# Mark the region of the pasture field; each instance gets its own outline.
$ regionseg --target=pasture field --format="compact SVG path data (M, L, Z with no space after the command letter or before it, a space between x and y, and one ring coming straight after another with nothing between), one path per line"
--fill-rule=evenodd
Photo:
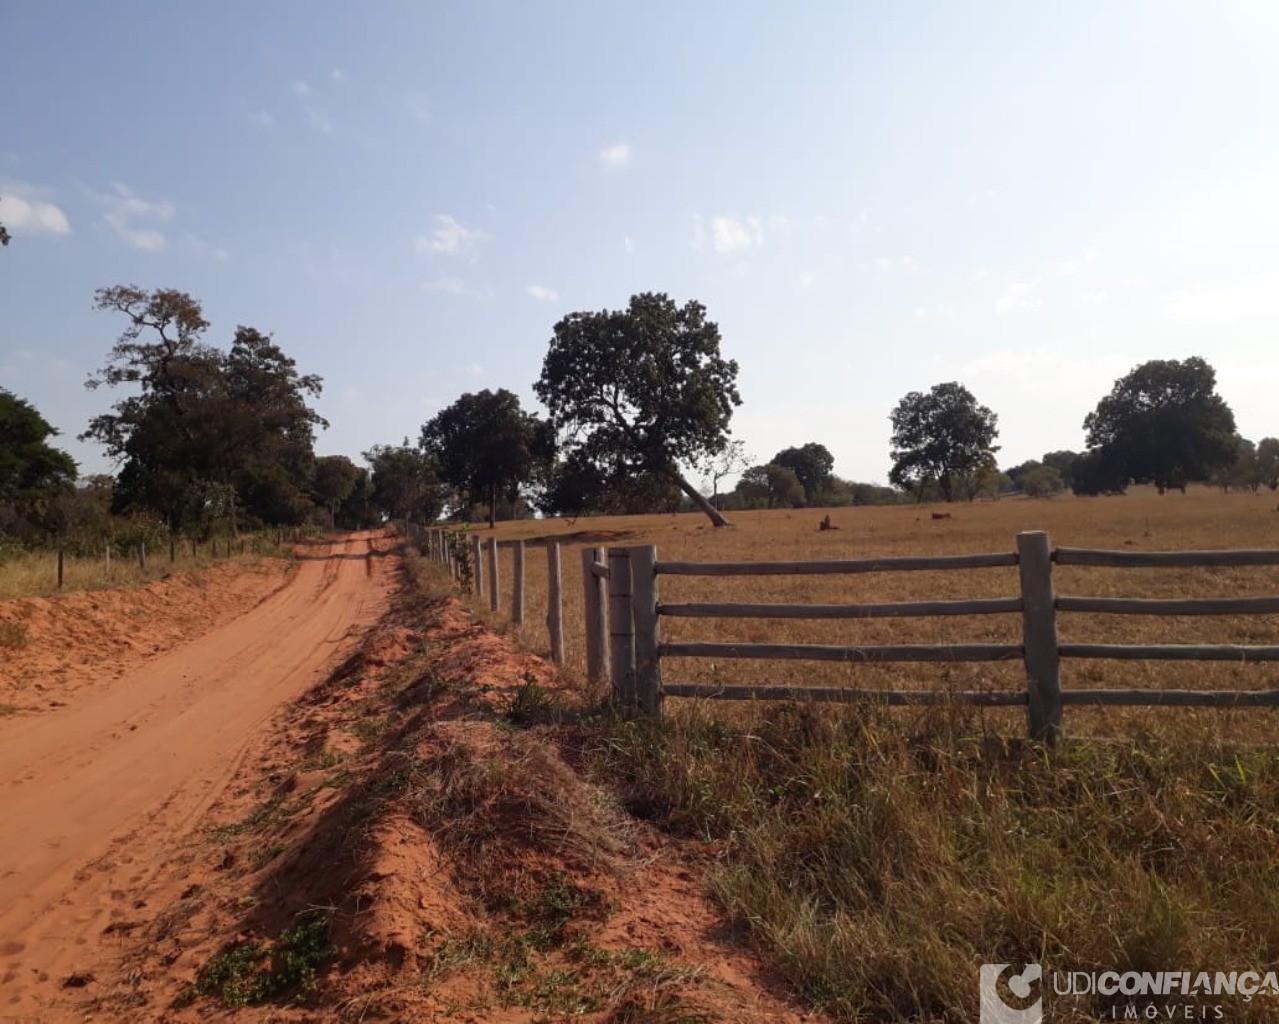
M741 935L763 954L809 1005L850 1021L976 1021L979 964L1031 962L1051 971L1279 970L1279 714L1269 710L1066 708L1066 742L1055 752L1025 740L1024 710L668 700L661 720L633 720L589 713L569 730L584 749L582 762L630 811L705 852L710 888ZM1047 530L1055 546L1166 550L1279 547L1274 495L1228 494L1202 488L1163 496L1136 489L1126 497L829 510L838 531L818 532L822 509L734 514L735 527L716 531L695 515L502 524L500 539L563 537L568 672L583 671L579 546L656 543L660 559L785 560L1012 551L1018 530ZM846 602L1017 595L1015 569L836 577L660 578L663 600ZM786 621L662 620L664 638L875 643L1020 642L1020 619L1008 616L950 620ZM1021 664L862 666L800 662L712 664L663 660L664 679L897 687L1023 688ZM1104 596L1241 596L1279 593L1279 569L1123 570L1069 568L1056 571L1058 593ZM1279 998L1056 996L1047 992L1046 1020L1279 1020ZM1063 641L1279 643L1279 616L1161 619L1127 616L1062 618ZM1062 686L1272 688L1279 685L1279 665L1066 661ZM544 556L530 547L526 624L515 632L529 648L546 652ZM510 629L503 614L480 613L496 628ZM505 552L501 576L510 585L510 553Z
M1019 530L1047 530L1053 545L1134 551L1279 547L1279 517L1271 494L1229 493L1203 487L1160 496L1151 489L1137 488L1124 497L1015 499L967 504L734 512L732 528L716 530L699 514L499 523L499 541L561 537L566 647L569 671L585 674L580 549L583 545L657 545L659 559L696 561L817 560L891 556L1012 552ZM1019 595L1016 567L936 572L871 573L852 576L699 577L663 576L659 580L662 601L837 603L1004 597ZM969 617L840 621L661 619L662 640L853 644L1020 643L1020 614ZM1024 690L1021 662L874 666L827 663L663 659L663 675L668 681L900 688ZM1053 575L1058 594L1113 597L1237 597L1279 594L1279 570L1272 568L1195 569L1107 569L1057 566ZM1279 644L1279 616L1176 617L1061 614L1059 620L1062 643L1200 643ZM1279 664L1066 661L1062 668L1063 688L1152 687L1250 689L1279 687ZM1105 733L1117 717L1150 720L1189 714L1237 734L1237 720L1255 721L1257 714L1163 709L1097 711L1068 708L1067 730ZM528 546L525 623L516 631L523 645L546 653L546 559L541 545ZM513 555L506 546L500 550L503 609L494 622L508 617ZM1018 708L983 712L1014 731L1025 712ZM817 523L828 511L837 530L819 532ZM952 519L934 520L932 512L950 512Z

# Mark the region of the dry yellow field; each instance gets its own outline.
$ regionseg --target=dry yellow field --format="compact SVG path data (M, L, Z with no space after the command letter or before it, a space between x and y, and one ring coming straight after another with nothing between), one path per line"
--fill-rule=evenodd
M1019 530L1046 530L1055 546L1140 550L1279 548L1279 517L1272 494L1230 493L1204 487L1162 496L1141 487L1120 498L1013 499L948 506L907 506L738 512L732 528L716 530L699 514L499 523L495 535L503 542L524 539L527 545L526 623L515 631L523 646L546 653L546 554L537 541L550 535L561 539L568 671L584 672L581 548L588 545L657 545L659 559L696 561L817 560L922 554L1013 552ZM661 576L662 601L837 603L1018 596L1016 568L938 572L897 572L842 576L703 577ZM867 644L1020 643L1019 614L973 617L841 621L661 619L662 640ZM1024 688L1021 662L866 666L831 663L663 659L663 678L669 681L870 687L1015 690ZM1054 577L1058 594L1115 597L1229 597L1279 594L1279 568L1243 568L1178 570L1057 567ZM1061 642L1279 644L1279 616L1177 617L1060 614ZM1279 664L1066 661L1062 671L1063 687L1150 687L1247 689L1279 687ZM1163 709L1122 711L1067 708L1066 729L1072 733L1104 734L1120 719L1125 726L1174 715L1198 719L1210 731L1268 733L1273 717L1264 712ZM501 548L502 612L489 620L498 625L508 618L513 551ZM1023 709L985 711L1015 729ZM817 530L827 510L838 531ZM932 512L950 512L951 520L933 520Z

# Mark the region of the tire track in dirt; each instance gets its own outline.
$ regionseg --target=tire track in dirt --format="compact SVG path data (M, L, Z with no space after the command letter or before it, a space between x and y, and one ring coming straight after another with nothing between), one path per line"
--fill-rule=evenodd
M279 706L303 692L385 612L390 584L379 557L393 542L366 533L303 549L295 578L250 613L177 650L158 657L63 714L11 723L0 751L0 1019L44 1020L52 987L94 970L97 940L111 911L137 905L181 836L194 827L234 775L260 726Z

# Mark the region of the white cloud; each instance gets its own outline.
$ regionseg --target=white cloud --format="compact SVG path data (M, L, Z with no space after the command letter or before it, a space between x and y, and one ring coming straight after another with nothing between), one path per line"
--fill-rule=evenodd
M980 267L973 272L971 276L974 282L980 282L988 278L991 273L991 269L988 267Z
M303 111L310 126L323 134L330 135L335 131L333 123L327 113L311 104L303 104Z
M421 93L410 93L404 97L403 102L404 107L409 114L421 124L430 124L434 119L434 112L431 104L427 96Z
M532 297L540 301L546 301L550 302L557 301L559 297L557 292L552 289L536 284L532 284L526 287L526 292Z
M1205 321L1228 325L1246 325L1279 320L1279 272L1253 275L1224 285L1197 288L1176 294L1166 303L1166 315L1176 319Z
M1039 307L1042 303L1042 299L1038 292L1041 284L1040 278L1034 280L1014 283L1007 286L996 303L996 311L1001 315L1032 310Z
M426 282L422 285L423 291L430 293L442 293L462 297L486 300L494 299L494 292L491 286L485 284L479 285L473 284L459 277L450 275L441 275L430 281Z
M623 237L623 247L625 252L632 255L635 251L635 243L633 238L629 235Z
M704 220L701 215L695 214L693 220L693 233L691 241L691 247L696 251L704 251L706 243L706 236Z
M343 71L338 68L333 68L330 73L330 80L336 83L345 83L346 77Z
M479 377L483 375L485 371L485 367L481 364L477 363L472 363L467 365L466 369L472 376Z
M604 169L611 171L620 170L628 166L632 159L633 153L631 145L625 142L618 142L599 151L598 158Z
M229 263L230 256L228 251L225 247L217 246L190 232L183 232L183 238L188 248L197 255L208 258L220 263Z
M20 233L62 235L69 234L71 230L67 216L57 205L39 198L37 190L19 183L1 183L0 188L0 220L11 232Z
M1059 273L1063 276L1072 276L1078 272L1078 265L1072 261L1062 261L1058 267Z
M275 122L272 114L265 110L258 110L250 113L249 118L250 123L261 128L268 128L273 126Z
M714 250L720 254L742 252L754 247L760 247L763 243L762 223L757 217L738 218L730 216L715 216L711 223Z
M1081 300L1084 304L1098 306L1104 304L1109 298L1108 293L1104 290L1096 290L1084 293L1081 297Z
M155 201L147 200L133 193L125 184L113 183L114 193L95 196L104 210L104 220L118 235L130 245L141 250L153 252L163 250L167 244L166 236L153 224L157 221L164 222L171 221L175 213L173 204L165 200Z
M330 135L334 133L334 125L327 112L313 102L315 93L312 87L304 80L299 79L293 82L291 88L292 93L300 102L300 106L308 124L314 129L323 134Z
M448 214L440 214L435 217L435 230L428 236L420 236L414 240L416 251L422 252L462 257L473 263L477 258L478 247L488 236L479 229L467 227Z

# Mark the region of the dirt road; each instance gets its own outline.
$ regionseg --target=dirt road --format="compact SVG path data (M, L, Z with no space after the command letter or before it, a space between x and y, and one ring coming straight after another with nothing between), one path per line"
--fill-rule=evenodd
M392 543L373 534L358 534L305 549L292 581L249 613L181 648L160 656L53 716L16 716L0 722L0 1020L42 1020L54 988L81 983L104 953L96 946L113 911L144 906L149 882L162 870L177 838L192 829L232 777L256 730L276 709L314 684L385 611L391 582L379 557Z

